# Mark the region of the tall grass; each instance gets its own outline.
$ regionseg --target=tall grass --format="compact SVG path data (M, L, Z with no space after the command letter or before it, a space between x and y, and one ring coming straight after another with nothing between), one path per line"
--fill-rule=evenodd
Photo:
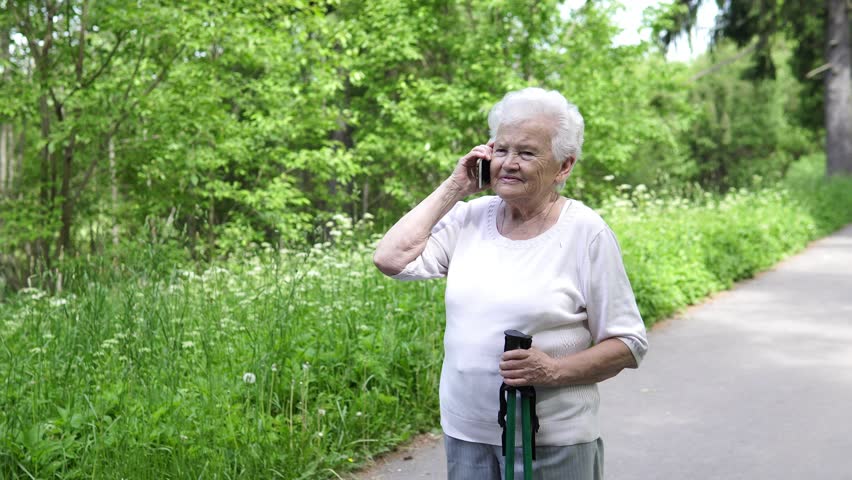
M104 278L112 266L99 260L69 266L65 274L70 295L52 299L39 290L26 290L0 309L0 452L0 478L329 478L364 461L366 456L382 451L436 422L443 310L441 286L437 283L394 284L383 279L370 262L370 247L341 241L338 248L319 243L308 251L265 252L198 271L158 268L159 249L144 248L128 259L118 278Z
M109 259L86 259L69 263L65 269L66 294L55 298L35 288L21 291L0 306L0 478L230 478L337 478L416 432L436 426L443 320L443 282L397 283L384 278L371 265L369 241L354 240L371 227L338 217L328 226L331 240L304 251L266 249L198 270L183 263L165 243L147 242L126 250L118 268ZM713 195L694 190L687 200L656 195L637 185L599 209L619 236L627 266L645 320L649 323L759 270L852 219L852 180L824 182L813 159L796 167L786 184Z

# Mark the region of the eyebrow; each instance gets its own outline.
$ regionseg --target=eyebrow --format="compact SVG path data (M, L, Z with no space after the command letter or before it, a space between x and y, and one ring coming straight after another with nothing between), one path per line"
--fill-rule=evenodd
M538 148L532 145L533 144L519 143L521 144L517 144L517 148L520 150L538 151ZM498 142L496 143L495 144L495 148L507 147L508 142Z

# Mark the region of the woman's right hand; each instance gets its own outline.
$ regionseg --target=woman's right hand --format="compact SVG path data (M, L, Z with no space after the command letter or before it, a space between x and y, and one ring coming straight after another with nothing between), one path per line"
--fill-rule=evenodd
M486 144L476 146L467 154L460 158L454 170L448 180L455 189L461 194L465 196L482 191L488 188L489 184L483 188L479 188L478 183L477 161L481 159L490 161L492 159L493 147L493 141Z

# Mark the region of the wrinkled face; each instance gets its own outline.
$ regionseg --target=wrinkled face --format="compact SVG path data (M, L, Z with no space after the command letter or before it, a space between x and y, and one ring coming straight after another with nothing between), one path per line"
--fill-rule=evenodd
M491 167L492 188L496 194L505 200L535 200L546 198L554 191L554 184L570 172L570 164L566 173L564 162L556 162L552 151L551 140L554 130L553 122L543 119L532 119L510 124L502 125L498 128L494 143Z

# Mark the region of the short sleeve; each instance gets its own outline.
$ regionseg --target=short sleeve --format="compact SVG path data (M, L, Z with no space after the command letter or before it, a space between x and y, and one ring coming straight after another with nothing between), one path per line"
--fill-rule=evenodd
M602 230L593 238L588 248L588 270L586 274L585 294L589 328L596 344L610 338L617 338L626 344L634 356L638 366L648 349L646 330L638 309L632 289L623 264L621 252L614 234L608 227Z
M399 280L418 280L445 277L448 271L450 262L462 227L465 221L468 210L468 204L464 202L458 202L433 228L424 250L416 259L411 262L398 274L391 278Z

